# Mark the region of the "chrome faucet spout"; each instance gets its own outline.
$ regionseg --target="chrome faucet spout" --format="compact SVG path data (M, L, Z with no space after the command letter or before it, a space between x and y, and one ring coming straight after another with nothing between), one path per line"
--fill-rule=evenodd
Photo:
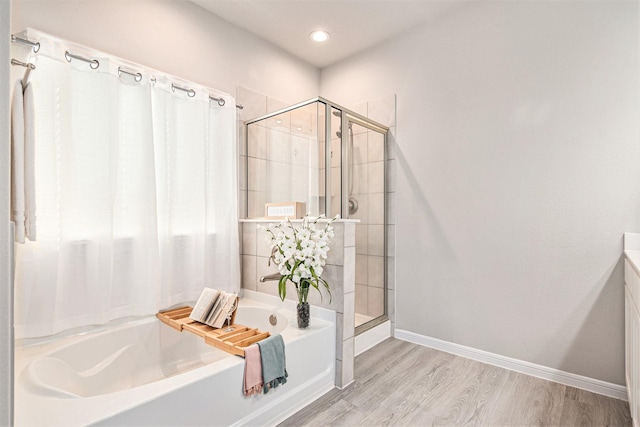
M276 272L269 275L263 276L262 275L259 279L260 282L263 283L267 281L271 281L280 280L281 274L278 272Z

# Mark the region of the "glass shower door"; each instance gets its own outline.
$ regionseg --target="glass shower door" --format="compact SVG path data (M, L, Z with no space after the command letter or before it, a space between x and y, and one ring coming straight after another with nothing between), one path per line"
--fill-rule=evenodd
M367 329L367 324L375 325L386 319L386 252L385 225L386 221L385 208L386 204L385 191L385 145L386 133L357 120L348 120L347 125L348 138L343 138L344 148L344 169L347 173L344 191L343 204L348 212L348 218L361 221L356 225L355 326L359 329Z

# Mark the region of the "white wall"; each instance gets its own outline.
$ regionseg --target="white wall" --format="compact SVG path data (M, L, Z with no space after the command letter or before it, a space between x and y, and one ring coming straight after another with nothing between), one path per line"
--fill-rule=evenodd
M241 86L274 96L288 102L295 102L317 96L319 81L318 70L229 23L188 1L164 0L111 0L107 1L43 0L11 0L13 5L11 28L14 33L29 27L124 58L143 65L235 95L237 86Z
M389 93L397 93L398 116L397 133L396 304L397 328L471 347L618 384L624 384L622 232L640 230L640 148L639 127L638 6L636 2L485 2L468 6L358 56L321 71L321 95L348 106Z
M9 50L10 40L9 26L10 18L10 2L0 1L0 56L0 99L6 101L0 103L0 229L0 425L11 425L13 409L13 380L13 324L13 295L12 291L10 253L12 243L9 238L9 216L10 204L9 181L10 172L9 109L9 62L10 54Z

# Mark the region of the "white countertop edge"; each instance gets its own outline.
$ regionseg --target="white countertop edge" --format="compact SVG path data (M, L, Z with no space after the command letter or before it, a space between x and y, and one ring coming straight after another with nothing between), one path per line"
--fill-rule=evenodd
M626 259L639 277L640 275L640 250L625 250L624 253Z
M640 233L624 233L623 242L623 247L625 252L627 251L640 250Z
M634 269L635 273L640 276L640 233L624 233L623 244L624 252L625 259L629 262L630 266Z

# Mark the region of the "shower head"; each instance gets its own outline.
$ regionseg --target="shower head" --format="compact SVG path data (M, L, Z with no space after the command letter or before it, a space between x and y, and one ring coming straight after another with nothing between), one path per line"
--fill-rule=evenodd
M342 112L338 110L334 110L333 112L332 110L332 114L337 117L342 117ZM340 130L339 129L336 133L337 138L341 138L342 134ZM349 122L348 126L350 131L352 131L352 122Z
M340 130L339 130L337 131L336 132L336 136L339 138L341 138L342 134ZM349 122L348 127L351 132L353 128L352 127L352 122Z
M334 116L339 117L341 118L342 114L341 111L337 110L335 110L331 112ZM341 131L337 131L336 134L337 137L340 138L341 138L342 134Z

